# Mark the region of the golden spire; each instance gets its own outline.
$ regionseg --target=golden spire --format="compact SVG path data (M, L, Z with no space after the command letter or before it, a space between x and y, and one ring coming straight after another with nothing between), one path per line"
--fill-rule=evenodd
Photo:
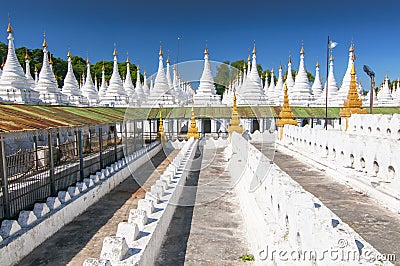
M126 63L129 63L130 65L130 60L129 56L127 56Z
M301 54L305 54L304 46L304 42L302 40L302 47L300 53Z
M140 65L138 65L137 68L137 70L140 70Z
M113 55L114 57L117 56L118 52L117 54L116 43L114 43L114 48Z
M246 68L246 63L244 62L243 67L244 71Z
M28 53L28 49L26 49L25 58L25 60L29 60L30 58Z
M36 64L35 64L34 68L34 72L38 72L38 70Z
M86 63L89 64L90 64L90 60L88 56L87 57Z
M48 45L46 39L46 34L44 31L44 40L42 46L44 47L48 47Z
M349 52L354 52L354 46L352 42L349 49Z
M255 54L256 54L256 42L254 39L254 47L252 53Z
M159 56L162 56L163 54L162 48L162 44L160 41L160 45Z
M242 134L243 132L243 128L241 124L240 126L239 114L238 116L237 105L236 90L234 90L233 102L232 111L232 116L230 120L230 124L228 127L228 132L230 136L230 140L233 132L238 132L236 133Z
M70 58L71 58L70 46L69 48L68 46L68 50L67 57Z
M8 17L8 22L7 33L13 33L13 29L10 22L10 17Z
M292 63L291 56L289 56L288 63Z
M280 64L279 69L282 70L282 64Z
M194 137L195 139L199 139L200 137L199 133L198 132L198 128L196 126L196 122L194 112L194 108L192 105L191 114L191 119L190 126L188 130L187 137L187 139L191 139L189 138Z
M50 52L49 64L52 65L53 65L53 58L51 57L53 57L51 53Z
M143 74L145 77L147 74L147 72L145 70Z
M320 65L318 61L316 63L316 67L320 67Z
M334 57L331 55L329 59L330 61L334 61Z
M248 61L250 61L251 60L250 53L248 56Z
M105 71L104 60L102 63L102 71Z
M169 65L170 61L170 60L169 55L166 61L166 63L168 63Z
M341 118L345 118L346 119L345 130L349 129L348 128L348 118L353 114L366 114L367 112L366 110L361 108L362 104L362 101L358 93L356 81L356 77L355 79L356 73L354 62L354 61L352 63L351 75L350 86L347 96L347 98L344 102L344 107L340 109L339 113Z

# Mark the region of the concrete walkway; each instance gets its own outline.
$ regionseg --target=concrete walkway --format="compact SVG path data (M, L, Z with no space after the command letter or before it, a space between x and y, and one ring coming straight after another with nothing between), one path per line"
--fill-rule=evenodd
M135 182L134 178L129 177L122 183L92 206L85 212L63 228L31 253L18 264L21 265L81 265L86 258L95 257L99 257L101 250L104 237L109 236L115 236L117 229L118 223L127 220L130 209L136 208L138 200L144 197L145 193L157 179L178 152L178 150L171 151L167 158L163 150L135 171L135 176L143 186L141 187Z
M316 169L310 165L302 162L291 156L285 153L280 148L275 155L274 162L284 171L288 174L308 191L321 200L324 204L368 242L379 251L383 254L396 254L396 265L400 265L400 216L380 206L377 202L361 193L358 192L351 188L339 183L322 171ZM262 152L267 151L266 147L261 148L261 143L251 143L255 146Z
M186 187L179 202L185 205L195 205L193 206L178 206L162 246L156 265L238 265L242 264L240 256L248 253L248 246L245 234L245 227L238 199L234 189L228 189L232 187L230 175L223 154L223 149L218 149L216 155L214 150L204 150L201 146L196 154L192 172L189 176Z

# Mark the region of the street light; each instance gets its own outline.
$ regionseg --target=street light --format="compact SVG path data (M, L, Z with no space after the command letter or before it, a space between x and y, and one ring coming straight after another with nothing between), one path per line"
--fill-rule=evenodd
M373 91L375 87L375 82L374 80L375 74L372 70L371 68L366 65L364 65L363 68L364 72L369 76L371 80L370 95L370 114L372 114L373 102Z

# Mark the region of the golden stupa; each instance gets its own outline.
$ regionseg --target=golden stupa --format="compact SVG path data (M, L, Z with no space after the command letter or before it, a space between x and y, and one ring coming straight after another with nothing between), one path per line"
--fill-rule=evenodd
M187 139L191 139L189 138L194 137L195 139L199 139L200 137L199 133L198 132L198 128L196 127L196 123L194 113L194 109L192 105L191 114L191 119L190 126L188 130L187 137Z
M232 116L230 121L230 125L228 127L228 132L230 136L230 140L232 136L232 132L236 132L240 134L244 133L243 132L243 128L241 124L240 126L240 121L238 116L236 100L236 91L234 91L233 101L232 112Z
M293 114L290 108L288 93L288 89L285 81L283 91L284 89L284 100L282 108L279 114L279 119L277 119L276 124L279 128L280 130L279 135L279 139L281 140L283 136L283 129L284 125L298 125L298 124L297 120L293 119Z
M167 139L165 134L164 132L163 125L162 114L162 110L160 110L159 122L159 126L157 135L157 139L161 141L164 144L165 143Z
M366 114L368 110L361 108L362 104L362 101L358 93L356 85L356 79L355 77L356 73L354 63L354 57L353 55L353 60L351 72L351 76L350 87L348 93L347 98L344 102L344 107L340 109L340 117L345 120L345 130L349 129L348 128L348 118L353 114Z

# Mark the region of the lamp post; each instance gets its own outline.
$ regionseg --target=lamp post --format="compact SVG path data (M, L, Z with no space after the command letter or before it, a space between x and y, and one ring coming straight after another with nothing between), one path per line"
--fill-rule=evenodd
M370 95L370 104L369 108L370 114L372 114L373 108L373 94L375 86L375 80L374 82L375 73L366 65L364 65L363 68L364 72L369 76L371 80Z

